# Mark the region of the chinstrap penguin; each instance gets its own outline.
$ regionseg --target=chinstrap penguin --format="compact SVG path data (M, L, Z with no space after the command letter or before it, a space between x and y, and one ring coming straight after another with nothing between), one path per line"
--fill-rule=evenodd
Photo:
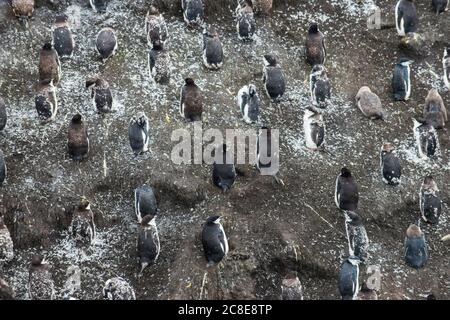
M312 104L321 108L325 108L327 104L327 100L331 99L331 85L327 73L326 68L322 65L315 65L312 70L310 76L310 92Z
M210 216L206 221L203 227L202 234L202 242L205 256L209 266L211 266L222 261L226 256L229 250L227 237L225 233L224 229L221 223L220 224L221 218L220 216Z
M201 89L197 86L192 78L185 78L185 84L182 86L180 96L180 115L190 122L195 121L202 121L203 101L203 95Z
M184 20L188 27L194 27L202 24L203 23L204 13L204 5L203 0L181 0Z
M156 198L153 190L151 186L146 185L142 185L135 189L135 213L139 224L145 216L149 215L152 217L156 215L158 210Z
M368 251L369 245L369 241L367 233L362 221L361 217L356 213L352 211L344 211L346 231L350 254L356 256L362 261L366 261L369 255Z
M360 261L356 256L351 256L343 262L339 273L338 284L339 291L343 300L354 300L359 292L359 267Z
M392 80L392 85L393 95L394 101L405 101L409 100L411 93L411 70L410 65L414 62L407 58L400 58L396 64L394 68Z
M256 90L256 86L252 84L246 85L239 90L237 98L239 108L241 112L244 121L248 124L254 123L259 121L260 109L259 111L260 103L258 94Z
M159 41L163 44L165 44L168 35L168 31L166 23L164 18L157 8L153 6L151 6L147 14L145 22L146 26L147 44L152 47L155 41Z
M68 57L72 57L75 46L74 39L72 35L67 16L63 14L56 17L53 32L53 45L58 54L59 58Z
M237 22L236 27L239 40L252 41L256 30L256 22L254 16L252 1L250 0L242 0L238 5L236 12L236 16Z
M111 111L113 106L113 97L110 88L109 83L101 77L94 77L86 80L86 88L91 90L91 98L94 106L99 113L106 113Z
M39 119L44 122L54 120L56 116L58 108L57 98L56 93L56 88L51 80L50 82L43 81L38 84L37 91L35 98L35 106Z
M131 148L135 155L139 155L148 151L149 135L149 120L144 112L140 112L130 120L128 134L129 132L129 140Z
M140 267L140 275L147 266L155 263L159 255L160 251L160 243L157 226L156 225L155 216L147 215L143 217L140 225L139 230L137 246L138 262Z
M264 59L263 80L267 95L272 101L278 100L284 95L286 87L285 78L283 71L281 67L277 62L276 56L268 54L270 55L264 55Z
M87 126L83 120L81 114L75 114L71 120L68 131L68 150L69 154L73 160L79 162L86 158L88 154L89 150L89 139L88 135Z
M203 30L203 62L206 68L214 70L220 69L222 67L224 55L221 41L218 33L215 28L210 27Z
M412 267L417 269L423 267L426 263L428 259L428 250L425 238L425 236L421 230L420 227L412 223L407 229L405 241L404 246L404 257L406 264Z
M351 211L356 211L357 209L359 198L358 188L356 182L355 182L350 170L345 167L341 169L341 171L336 180L335 193L335 202L338 208L342 210Z
M425 121L419 121L413 118L414 128L414 135L418 152L419 157L424 158L430 158L438 155L440 149L438 137L437 133L434 127Z
M386 184L395 185L399 184L401 181L401 176L402 170L401 166L400 161L395 152L395 148L392 143L387 142L382 145L381 149L380 160L380 166L382 178Z
M303 119L303 125L305 137L306 147L311 150L323 150L325 145L325 135L326 131L325 124L322 113L310 107L306 107Z
M418 27L419 21L416 8L413 0L399 0L395 7L395 16L397 32L399 36L404 36L409 33L413 33L417 31Z
M440 193L436 183L432 176L426 176L421 186L419 194L420 210L423 221L433 224L437 224L442 211L442 202L440 197Z
M236 176L236 172L234 163L234 159L229 159L231 163L226 162L229 155L227 151L227 147L224 143L223 145L218 147L215 151L215 160L213 165L213 169L212 173L213 183L224 192L227 192L233 185L235 181Z

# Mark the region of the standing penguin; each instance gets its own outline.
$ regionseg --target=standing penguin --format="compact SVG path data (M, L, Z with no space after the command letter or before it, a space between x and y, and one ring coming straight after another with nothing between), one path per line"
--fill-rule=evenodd
M324 65L326 58L326 50L325 45L324 36L318 27L318 23L313 23L309 26L308 33L306 38L305 47L306 60L311 66L320 65Z
M152 217L156 215L158 210L157 205L156 198L154 193L152 187L146 185L142 185L135 189L135 213L138 221L140 224L144 217L148 215Z
M115 277L106 281L106 282L102 290L103 298L107 300L136 300L136 298L134 290L128 282L124 279L120 277Z
M251 84L250 85L242 87L238 93L237 99L240 110L244 120L247 124L256 123L259 119L259 107L260 103L258 94L257 94L255 85Z
M418 154L420 158L433 157L439 153L439 145L438 136L436 131L433 126L427 123L426 121L420 122L413 118L414 126L414 134L418 150Z
M254 16L253 8L251 0L243 0L238 6L236 10L237 22L236 29L237 27L238 38L241 40L252 41L256 30L256 24Z
M395 185L399 184L401 181L401 165L399 159L395 153L395 149L392 143L387 142L382 145L380 157L380 166L382 178L386 184Z
M2 216L0 216L0 269L2 269L2 266L6 263L10 262L14 258L14 254L13 241L12 241L10 233L7 227L4 223L4 220Z
M181 0L182 4L183 16L184 20L188 27L192 27L203 24L204 8L203 0Z
M213 166L212 179L213 177L213 183L224 192L227 192L233 185L235 181L236 176L236 172L234 163L234 159L230 159L233 163L227 163L227 147L224 143L221 147L217 148L215 156L215 160Z
M56 17L53 32L53 45L58 54L59 58L68 57L72 57L75 45L75 44L70 28L68 21L68 17L64 14Z
M404 36L409 33L413 33L417 31L418 27L419 21L416 8L413 0L399 0L395 8L395 13L396 25L397 31L399 36Z
M356 96L356 103L358 107L365 116L371 119L384 119L385 115L380 98L376 94L372 92L370 88L366 86L361 87Z
M59 83L61 74L61 67L59 57L57 52L50 43L45 43L43 47L40 52L39 65L39 79L41 82L50 83L52 80L54 85L56 85Z
M444 79L444 83L448 90L450 90L450 47L448 47L444 49L444 53L442 63L443 61L443 67L444 73L443 77Z
M164 18L157 8L152 5L149 10L147 14L145 22L146 26L147 44L152 47L155 41L159 41L163 44L165 44L167 38L168 32L167 26Z
M432 5L437 15L446 11L448 11L449 0L432 0Z
M277 100L281 98L285 92L286 85L285 80L284 74L281 67L277 62L276 56L272 55L264 55L264 59L263 80L265 87L267 95L272 101Z
M424 266L428 259L428 251L425 236L421 230L420 227L412 223L408 228L406 233L404 253L404 257L407 265L417 269Z
M69 228L69 231L76 241L81 244L85 244L90 245L93 241L95 237L96 233L96 229L94 221L94 215L90 207L90 204L88 200L83 197L81 201L74 209L71 224Z
M433 88L429 92L426 98L425 102L425 106L423 112L423 116L426 121L436 129L441 129L445 126L445 122L448 120L447 116L447 112L442 98L437 90Z
M368 258L369 241L366 230L363 224L360 216L356 212L351 211L344 212L345 217L345 221L346 231L350 254L351 254L359 258L359 260L364 261Z
M205 255L206 259L208 262L208 266L211 266L222 261L227 254L229 249L228 245L228 241L225 232L221 223L220 224L221 218L220 216L210 216L206 221L203 227L202 236L202 242Z
M180 113L182 117L189 121L202 121L203 101L203 96L201 91L192 78L185 78L185 84L181 87L180 102Z
M139 112L136 116L131 119L129 126L129 139L130 145L135 155L138 155L148 151L149 133L149 121L147 117L144 112Z
M281 299L284 300L303 300L303 292L302 285L298 277L296 272L293 273L288 275L282 280L281 291Z
M27 24L28 18L29 20L32 16L35 8L35 1L33 0L12 0L11 4L13 9L14 14L19 20L22 24Z
M94 105L99 113L106 113L112 111L113 101L113 97L110 88L109 83L101 77L95 77L89 78L86 82L86 88L91 88L91 97Z
M6 178L7 173L7 169L4 157L3 151L0 148L0 188L4 182Z
M419 197L420 207L421 214L424 221L433 224L437 224L442 211L442 204L439 192L437 185L432 176L425 177L420 189Z
M90 0L90 4L92 8L95 12L101 13L105 13L107 9L108 1L110 0Z
M168 84L170 80L170 74L171 76L170 67L170 56L167 50L163 49L163 44L158 40L153 43L153 48L149 52L149 59L148 59L150 75L152 79L156 82L160 84Z
M96 48L104 62L109 58L114 55L118 47L118 42L117 37L115 32L112 28L106 27L101 30L97 35L96 42Z
M47 263L43 257L39 255L33 256L29 272L28 287L28 295L29 299L34 300L54 300L56 294L54 284L51 273L51 266Z
M222 44L220 40L219 35L215 28L210 27L209 30L206 27L203 31L203 62L206 68L216 70L221 68L223 63L223 53Z
M7 123L7 118L6 105L4 100L0 96L0 131L2 131L5 127Z
M256 167L261 174L266 175L270 175L276 182L282 186L284 186L284 181L278 177L278 170L279 158L278 147L272 143L272 132L270 128L264 126L259 129L257 140L256 157Z
M140 267L140 275L147 266L155 263L159 255L160 251L160 242L157 228L155 218L157 217L149 215L143 216L139 230L137 246L138 260Z
M342 210L351 211L356 211L357 209L359 198L358 188L356 183L354 180L350 170L345 167L342 167L341 172L336 179L335 196L335 202L338 208Z
M305 136L306 147L311 150L321 150L324 148L325 140L325 133L326 131L322 113L310 107L306 107L303 119L303 125Z
M331 99L331 85L327 75L327 71L323 65L315 65L312 70L310 76L310 92L311 98L313 105L323 108L326 107L327 100Z
M396 64L394 69L392 81L393 97L395 101L406 101L410 98L411 92L411 79L410 74L411 76L410 64L414 62L407 58L400 58Z
M89 150L89 140L87 128L86 124L84 123L80 114L73 115L73 117L69 125L68 134L68 150L69 154L73 160L79 162L87 157Z
M58 109L56 93L56 89L52 81L48 82L44 81L39 83L37 90L35 98L35 105L39 118L43 121L50 121L55 119Z
M359 291L359 265L360 261L356 256L351 256L341 264L341 268L339 274L338 285L339 291L343 300L351 300L355 299Z

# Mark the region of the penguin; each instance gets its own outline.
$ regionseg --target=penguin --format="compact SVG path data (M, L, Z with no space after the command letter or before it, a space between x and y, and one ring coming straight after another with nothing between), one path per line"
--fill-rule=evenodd
M160 243L157 226L156 225L155 216L147 215L143 217L139 229L137 248L138 260L140 267L140 274L142 274L145 268L149 265L156 263L160 252Z
M423 267L426 263L428 259L428 250L425 237L419 226L411 224L408 228L406 233L404 253L404 257L406 264L416 269Z
M395 148L392 143L387 142L382 145L381 149L380 158L380 166L382 178L385 183L391 185L397 185L401 183L401 176L402 170L401 166L400 161L395 152Z
M217 70L221 68L223 64L223 57L224 57L223 53L222 44L218 33L215 28L209 28L209 31L206 27L203 31L203 62L206 68L214 70Z
M383 109L382 104L380 98L376 94L372 92L370 88L366 86L362 86L359 90L356 96L356 103L359 108L365 117L372 119L379 119L383 120L385 117L385 112Z
M192 27L200 25L203 23L204 9L204 5L203 0L181 0L182 4L183 16L184 20L188 27Z
M168 33L167 25L163 16L155 6L151 6L146 16L146 28L147 42L149 46L153 46L154 41L160 41L164 45L167 39Z
M446 120L448 121L446 109L442 98L437 90L433 88L429 92L426 98L425 102L425 106L423 110L423 118L431 125L436 129L440 129L444 128Z
M87 126L82 119L82 116L79 114L75 114L71 120L68 131L68 151L71 158L75 161L79 162L87 157L89 150L89 139L88 135Z
M148 151L149 136L149 121L147 117L144 112L139 112L136 116L132 118L129 124L129 139L130 145L133 151L136 156L140 154L144 153Z
M344 212L345 218L346 233L349 247L349 252L356 257L362 262L366 261L369 255L368 252L369 245L369 241L367 233L362 221L361 217L355 212L351 211Z
M426 176L421 186L419 195L420 209L423 221L433 224L437 224L442 211L442 204L438 187L432 176Z
M95 237L96 233L96 227L94 221L94 215L90 207L90 203L87 199L83 198L80 202L74 209L71 224L69 228L69 232L77 242L77 243L91 245Z
M396 28L399 36L404 36L409 33L413 33L417 31L418 27L419 21L416 8L413 0L399 0L396 5L395 12Z
M343 300L354 300L359 292L359 267L360 261L356 256L351 256L343 262L339 273L338 284L339 291Z
M253 8L251 0L243 0L238 6L236 10L237 22L236 26L239 40L252 41L256 30L256 22L254 16Z
M6 179L7 173L7 169L5 160L4 155L2 150L0 148L0 188Z
M7 227L4 222L4 218L0 215L0 269L5 264L13 260L14 256L14 248L10 233Z
M52 81L55 86L59 83L61 74L61 67L59 57L57 51L52 47L51 43L45 43L43 47L40 52L39 65L39 78L40 82L50 83L48 82Z
M315 65L312 70L310 76L310 92L311 98L313 105L317 106L321 108L325 108L328 100L331 98L331 85L327 75L327 71L323 65Z
M35 8L35 1L33 0L12 0L11 4L13 9L14 14L19 20L19 22L26 25L28 21L32 16Z
M268 97L273 101L279 100L285 92L286 85L285 80L284 74L281 67L277 62L276 56L270 54L268 55L264 55L264 59L263 80L266 91Z
M0 277L0 301L3 300L14 300L14 291L6 281Z
M323 33L320 31L317 23L312 23L309 27L307 37L306 36L305 48L306 62L312 66L319 65L324 65L326 60L326 54L325 39Z
M72 35L67 16L64 14L56 17L53 32L53 46L57 52L60 58L67 57L72 57L75 45L74 39Z
M252 84L246 85L239 90L237 98L239 108L243 117L244 122L248 124L254 123L259 121L260 109L259 111L260 102L259 97L256 90L256 86Z
M180 102L180 113L182 117L189 121L202 121L203 101L203 95L199 87L197 86L192 78L185 78L185 84L181 87Z
M156 215L158 210L156 198L152 187L146 185L142 185L135 189L135 213L138 221L140 224L144 216L148 215L152 217Z
M131 286L126 280L121 277L115 277L106 281L106 282L102 290L104 300L136 300L136 298L134 290Z
M4 129L7 123L7 118L6 105L4 99L3 100L1 96L0 99L0 132Z
M425 121L419 121L413 118L414 128L414 134L418 151L419 157L424 158L429 158L435 156L439 153L439 142L437 133L433 126L429 124Z
M109 58L114 55L118 47L118 42L117 37L115 32L112 28L106 27L101 30L97 35L96 42L96 47L97 51L100 55L103 61L105 61Z
M433 8L437 15L438 15L441 13L448 11L449 1L450 0L432 0L432 4Z
M109 0L90 0L90 4L93 10L98 13L105 13L107 9L107 7Z
M256 158L256 167L258 171L262 174L267 175L271 175L276 182L284 187L284 183L282 179L278 177L276 167L272 167L272 159L279 157L279 156L276 150L272 150L272 134L271 129L263 125L259 130L257 139Z
M395 101L405 101L409 100L411 93L411 76L410 78L411 73L410 66L413 62L407 58L400 58L396 64L394 69L392 81L393 97Z
M341 172L336 179L335 198L335 202L338 208L342 210L349 211L356 211L357 209L359 198L358 188L356 183L354 180L350 170L345 167L342 167Z
M38 84L37 91L35 98L35 106L39 119L44 122L51 121L55 119L57 113L58 107L56 92L56 88L53 84L53 81L47 82L49 81L43 81Z
M295 271L293 274L290 274L285 277L282 281L281 288L281 300L303 300L303 290L302 285Z
M101 77L95 77L87 79L86 84L86 88L91 90L91 97L94 105L99 113L106 113L112 111L113 101L113 97L110 88L109 83Z
M373 289L370 289L365 281L361 286L361 288L357 296L357 300L378 300L377 292Z
M323 150L325 143L325 136L326 130L325 125L322 114L316 110L310 107L306 107L303 119L303 125L305 136L306 147L311 150Z
M221 223L221 216L210 216L206 221L203 227L202 234L202 242L205 256L209 266L211 266L222 261L226 256L229 250L228 241L223 227Z
M448 47L444 49L444 53L442 63L443 61L443 67L444 73L443 77L444 79L444 83L448 90L450 90L450 47Z
M149 52L148 60L149 66L150 76L156 83L163 84L168 84L170 80L170 74L171 76L170 67L170 56L168 51L163 48L163 44L158 40L154 42L153 47Z
M51 270L50 266L41 255L35 255L32 259L31 265L29 271L28 288L28 295L29 299L34 300L54 300L56 296L55 286L52 277Z
M230 159L233 163L227 163L227 147L225 143L221 147L217 148L215 156L215 160L213 166L213 170L212 175L213 179L213 183L224 192L227 192L233 185L235 181L236 175L235 165L234 164L234 159Z

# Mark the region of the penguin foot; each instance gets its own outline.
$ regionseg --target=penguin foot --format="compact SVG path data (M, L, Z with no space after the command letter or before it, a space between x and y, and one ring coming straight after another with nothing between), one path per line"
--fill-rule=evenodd
M284 181L280 178L278 176L274 175L273 177L277 184L278 184L284 187L285 185Z

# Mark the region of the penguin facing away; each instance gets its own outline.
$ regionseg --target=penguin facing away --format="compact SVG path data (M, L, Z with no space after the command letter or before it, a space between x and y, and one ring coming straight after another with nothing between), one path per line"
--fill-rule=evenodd
M312 70L310 76L310 90L311 98L313 105L317 106L321 108L325 108L328 100L331 98L331 85L329 80L327 74L326 68L322 65L315 65Z
M203 32L203 62L206 68L214 70L217 70L221 68L223 64L223 60L224 56L223 51L222 44L220 40L218 32L213 28L210 27L209 29L205 28Z
M412 223L408 228L406 233L404 255L405 260L406 264L412 267L417 269L423 267L426 263L428 259L428 250L425 238L425 236L421 230L420 227Z
M253 8L251 0L244 0L239 3L236 12L237 22L236 27L239 39L246 41L252 41L256 30L256 22L254 16Z
M350 170L345 167L341 169L341 171L336 180L335 198L335 202L338 208L342 210L349 211L356 211L357 209L359 198L358 188L356 182L355 182Z
M316 110L310 107L306 107L303 119L303 125L305 136L306 147L311 150L323 150L325 145L325 136L326 130L325 125L322 114Z
M203 95L200 88L197 86L192 78L185 78L185 84L181 87L180 102L180 113L182 117L189 121L202 121L203 101Z
M204 8L203 0L181 0L182 4L183 16L184 20L188 27L194 27L203 24Z
M68 57L72 57L75 45L74 39L71 32L67 16L63 14L56 17L53 32L53 45L58 54L59 58Z
M244 122L248 124L254 123L259 121L259 114L260 114L259 110L260 102L259 97L257 93L255 85L252 84L243 86L238 93L237 99L240 110L243 117Z
M82 117L80 114L76 114L72 119L69 126L68 133L68 150L69 154L73 160L79 162L86 158L88 154L89 150L89 139L86 125L82 119Z
M137 245L138 259L140 267L140 275L147 266L155 263L158 258L160 251L160 242L157 228L155 218L156 220L156 216L147 215L142 218L141 224L139 228L138 240Z
M224 144L216 150L215 159L213 166L213 170L212 175L214 185L215 185L223 191L221 192L227 192L233 185L235 181L236 176L236 172L234 162L230 163L227 163L227 146Z
M433 88L429 92L427 96L425 101L425 105L423 111L423 116L427 123L431 125L436 129L441 129L445 126L445 122L448 121L446 109L442 98L437 90Z
M136 298L134 290L131 286L126 280L121 277L113 277L115 278L108 279L105 284L102 290L104 300L136 300Z
M151 5L146 17L146 26L147 44L153 46L154 41L159 41L163 44L165 44L168 35L168 31L166 23L164 18L157 8Z
M106 27L101 30L97 35L96 42L96 49L103 61L105 61L116 53L118 46L118 42L117 37L115 32L112 28Z
M352 211L348 211L344 213L345 217L345 221L346 231L350 254L358 257L360 261L366 261L369 255L368 251L369 245L369 241L367 233L362 221L361 217L356 213Z
M39 81L44 83L48 83L53 82L54 85L57 85L59 83L61 74L61 67L59 57L57 52L50 43L45 43L43 47L40 52L39 63Z
M205 257L208 262L208 266L212 266L214 263L218 263L222 261L225 257L229 251L228 242L227 238L222 225L220 222L222 217L218 216L210 216L206 221L203 227L202 236L202 241Z
M395 153L395 148L392 143L387 142L382 145L380 157L380 165L382 178L385 183L392 185L396 185L400 184L401 180L401 176L402 170L399 158L397 156Z
M400 58L396 64L394 68L393 76L392 81L392 85L393 95L394 101L405 101L409 100L411 93L411 74L410 65L414 62L406 58Z
M409 33L413 33L417 31L418 27L419 21L416 8L413 0L399 0L395 8L395 15L396 25L397 31L399 36L404 36Z
M157 205L156 198L153 190L151 186L146 185L142 185L135 189L135 213L138 221L140 224L142 220L146 215L155 216L158 210Z
M361 87L356 96L356 103L358 107L365 116L371 119L384 119L385 115L380 98L374 93L373 93L368 86Z
M91 90L91 98L94 106L99 113L106 113L112 111L113 101L113 97L110 88L109 83L101 77L95 77L87 79L86 84L86 88Z
M55 119L57 113L58 107L56 92L56 89L52 81L48 82L39 82L37 89L37 92L35 98L35 106L39 119L44 122L51 121Z
M90 245L93 241L95 237L96 233L96 227L94 221L94 215L90 207L90 203L87 199L83 198L80 202L74 209L71 224L69 229L71 234L77 242L79 244L83 244Z
M282 69L280 65L279 65L275 56L270 54L264 56L264 60L263 79L267 95L272 101L276 101L280 99L284 95L286 87L286 83L284 74Z
M309 27L308 32L305 43L306 57L307 62L312 66L317 65L324 65L326 58L326 52L324 36L322 32L320 31L317 23L312 23Z
M140 112L130 120L129 128L128 133L129 131L129 139L130 145L135 155L139 155L148 151L149 135L149 120L144 112Z
M28 288L28 295L29 299L34 300L54 300L56 295L55 288L51 273L51 266L47 263L43 257L39 255L35 255L32 259L31 265L29 271Z
M4 218L0 215L0 270L4 264L9 262L13 260L14 256L14 248L12 239L9 231L7 227L4 222Z
M341 268L339 273L338 284L339 291L343 300L354 300L359 292L359 267L360 261L356 256L351 256L341 264Z
M418 156L422 158L430 158L438 155L440 149L438 137L437 133L433 126L429 124L425 121L421 122L413 118L414 128L414 134L418 151Z
M421 210L422 219L426 222L433 224L437 224L442 211L442 204L439 192L437 185L432 176L426 176L421 186L419 194L420 212Z

